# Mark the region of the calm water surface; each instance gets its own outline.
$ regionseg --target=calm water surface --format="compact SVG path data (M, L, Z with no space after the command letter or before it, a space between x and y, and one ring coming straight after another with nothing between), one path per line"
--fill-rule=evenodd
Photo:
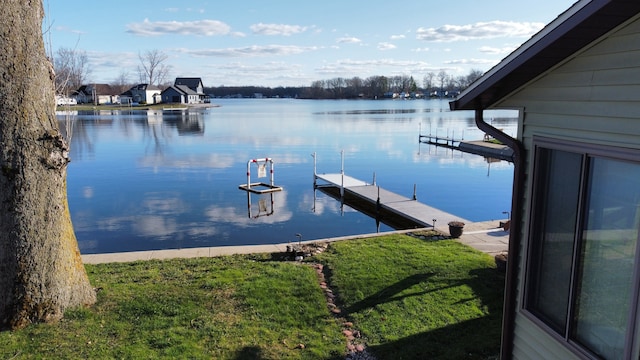
M68 172L69 205L80 248L83 254L192 247L277 243L297 240L296 234L301 234L303 240L374 232L378 230L375 220L348 207L341 208L340 202L313 188L313 152L317 153L317 172L340 172L341 150L345 152L345 173L372 182L374 171L378 185L411 198L415 183L419 201L472 221L479 221L504 218L503 211L509 210L513 166L507 162L489 163L482 157L418 143L418 134L450 134L470 140L481 139L483 134L474 127L473 112L449 112L447 101L431 100L403 101L321 101L282 99L215 100L219 107L193 112L132 112L82 113L72 115L71 163ZM275 184L283 187L284 191L268 195L248 194L237 186L246 183L247 161L266 157L274 159ZM486 112L484 117L509 134L516 135L516 112ZM252 181L269 181L257 178L257 165L251 165ZM382 223L379 231L393 230ZM64 127L65 116L58 115Z

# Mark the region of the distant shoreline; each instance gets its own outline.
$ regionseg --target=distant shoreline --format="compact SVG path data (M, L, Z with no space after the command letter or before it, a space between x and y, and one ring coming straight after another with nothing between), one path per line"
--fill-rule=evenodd
M112 105L94 105L90 104L68 105L61 105L56 107L56 111L83 111L106 110L119 110L138 111L174 109L190 108L197 109L220 107L220 105L212 104L165 104L161 103L159 104L151 104L134 106L130 106L118 104Z

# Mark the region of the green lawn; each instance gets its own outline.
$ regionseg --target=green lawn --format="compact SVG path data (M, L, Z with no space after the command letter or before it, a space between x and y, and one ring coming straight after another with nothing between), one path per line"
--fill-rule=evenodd
M427 241L400 235L333 243L326 252L304 261L324 263L329 287L337 294L337 304L344 312L336 317L329 310L315 270L310 264L276 261L269 255L233 256L229 257L86 265L92 284L99 289L97 304L91 308L68 311L64 320L56 324L38 324L16 332L0 332L0 359L53 358L59 359L98 358L286 359L344 359L347 341L342 333L344 321L351 321L363 337L355 340L365 344L380 359L405 359L428 358L451 359L492 359L498 355L503 279L495 270L491 257L449 240Z
M488 359L497 358L499 353L504 277L495 270L495 265L492 257L451 240L427 241L400 235L337 243L318 258L327 265L330 272L330 282L338 291L341 306L363 334L370 350L381 359Z

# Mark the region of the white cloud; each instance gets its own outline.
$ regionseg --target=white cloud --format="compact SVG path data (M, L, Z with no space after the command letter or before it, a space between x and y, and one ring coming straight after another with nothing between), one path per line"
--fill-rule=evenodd
M87 33L86 31L85 31L74 29L69 28L65 26L57 26L53 28L57 31L75 34L79 35L83 35Z
M381 50L388 50L395 49L396 47L395 45L387 42L383 42L378 44L378 49Z
M88 51L87 55L92 68L95 71L102 69L118 70L130 68L135 68L139 62L138 54L129 52L109 53L104 52ZM102 79L105 80L113 80L111 79Z
M391 34L390 39L394 40L398 40L406 38L405 37L405 35L392 35Z
M490 65L495 64L498 62L495 60L469 58L471 59L458 59L446 61L444 62L445 64L454 65Z
M344 36L346 37L337 38L336 42L341 43L349 43L353 44L357 43L361 43L361 40L355 37Z
M481 53L483 53L496 55L501 54L507 54L512 52L516 47L514 46L508 46L500 48L493 47L487 46L483 46L478 49Z
M378 60L363 60L361 61L351 60L347 59L349 60L344 60L340 61L340 63L358 66L364 65L385 66L392 66L405 67L410 66L412 67L426 65L427 63L421 61L407 60L382 59Z
M256 65L254 64L245 64L237 62L227 63L229 64L217 65L213 66L218 69L223 69L227 72L235 72L244 74L249 73L257 74L264 73L270 73L284 71L294 71L299 70L302 68L300 65L287 63L283 62L270 62L263 64Z
M416 32L416 38L420 40L439 42L444 42L463 41L477 39L484 39L504 37L528 37L534 34L544 26L544 23L503 21L492 21L490 22L479 22L474 24L462 25L444 25L438 28L419 28Z
M379 72L379 69L383 67L397 68L403 71L429 71L434 69L428 63L421 61L414 61L387 59L363 60L359 60L343 59L332 64L328 64L316 69L316 72L326 75L344 74L363 73L370 72L374 73Z
M257 24L253 24L250 28L254 34L265 35L276 35L289 36L295 34L301 33L307 30L307 27L296 25L274 24L268 24L261 23Z
M169 34L188 35L203 35L207 36L226 35L230 33L230 26L220 21L214 20L204 20L180 22L176 21L166 21L152 22L146 19L141 23L132 23L127 25L127 32L141 36L156 36Z
M302 72L303 68L302 65L282 62L269 62L262 64L251 64L239 62L231 62L221 65L209 66L215 71L220 73L215 74L216 81L221 81L225 84L230 85L245 85L249 83L269 81L275 81L280 84L282 80L287 83L309 83L313 80L306 77ZM287 139L280 136L276 138L261 136L259 141L265 141L272 144L276 143L289 145L294 144L298 145L303 140L293 139ZM282 159L284 155L280 155L278 163L283 163Z
M266 56L281 56L298 54L313 51L319 49L316 47L304 47L289 45L267 45L261 46L256 45L237 48L211 49L189 50L191 49L177 49L177 51L195 56L208 57L206 56L223 57L243 57Z

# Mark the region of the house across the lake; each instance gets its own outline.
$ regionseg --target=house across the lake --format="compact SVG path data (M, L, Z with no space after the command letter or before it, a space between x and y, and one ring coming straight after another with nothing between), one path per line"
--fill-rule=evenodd
M159 87L146 84L138 84L130 89L124 93L120 95L120 102L123 104L139 103L140 104L156 104L161 102L161 90Z
M106 104L114 104L120 102L119 94L113 87L107 84L89 84L82 86L71 95L72 98L76 99L77 103L88 103L97 105Z
M640 0L580 0L460 94L450 105L452 110L474 110L477 127L514 149L514 181L511 225L503 322L501 359L640 359L640 139ZM483 120L484 109L519 109L518 135L514 139Z
M179 77L175 79L174 84L166 89L161 93L162 103L197 104L206 102L207 97L204 93L204 87L201 78L193 78Z

